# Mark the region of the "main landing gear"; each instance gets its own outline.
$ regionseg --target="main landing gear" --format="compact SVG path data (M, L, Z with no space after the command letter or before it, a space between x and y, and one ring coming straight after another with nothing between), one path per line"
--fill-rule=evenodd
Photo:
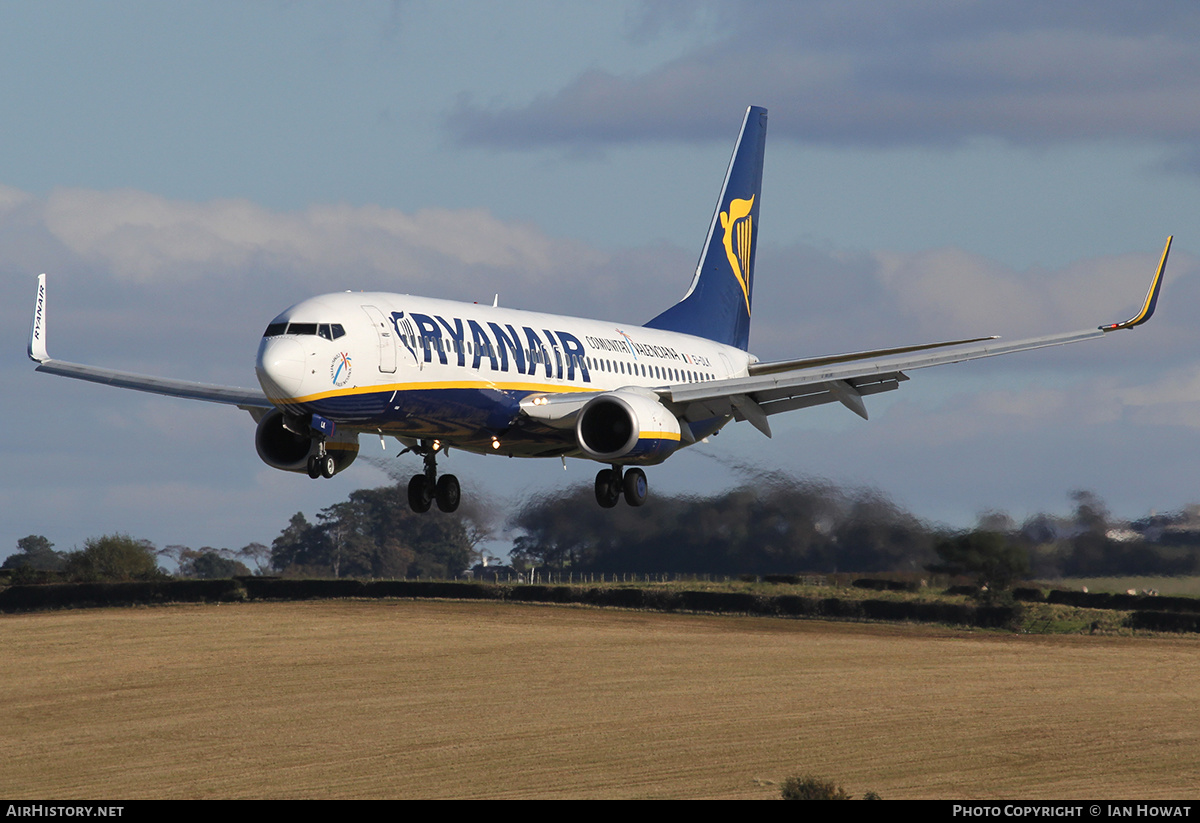
M595 483L595 493L598 504L604 508L611 508L617 505L623 492L626 501L630 506L637 507L644 505L648 495L648 482L644 472L639 468L632 468L622 474L622 466L615 465L610 469L602 469L597 473Z
M423 440L421 446L410 449L424 455L424 474L413 475L408 486L408 499L410 507L414 512L421 513L427 512L435 500L440 511L448 513L456 511L461 501L461 488L455 475L447 474L437 478L436 462L437 445L427 445Z

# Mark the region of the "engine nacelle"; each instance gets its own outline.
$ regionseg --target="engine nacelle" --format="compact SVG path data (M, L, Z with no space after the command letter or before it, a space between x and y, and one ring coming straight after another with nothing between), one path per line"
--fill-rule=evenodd
M255 437L256 450L263 462L276 469L306 473L308 457L318 453L318 441L310 436L297 434L284 426L285 417L279 410L273 410L263 417L258 424ZM324 441L326 450L334 459L337 473L348 467L356 459L359 449L357 432L338 432Z
M587 457L597 461L627 464L655 464L662 461L681 446L680 421L652 395L648 396L629 390L620 390L602 394L589 401L577 414L575 430L578 445Z

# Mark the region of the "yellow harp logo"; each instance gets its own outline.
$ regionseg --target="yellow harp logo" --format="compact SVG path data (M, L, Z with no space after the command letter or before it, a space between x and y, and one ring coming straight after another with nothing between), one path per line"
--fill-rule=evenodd
M730 201L728 212L721 212L719 216L724 232L723 244L733 272L742 289L746 302L747 313L750 314L747 274L752 251L752 218L750 214L754 200L753 195L749 200L735 199Z

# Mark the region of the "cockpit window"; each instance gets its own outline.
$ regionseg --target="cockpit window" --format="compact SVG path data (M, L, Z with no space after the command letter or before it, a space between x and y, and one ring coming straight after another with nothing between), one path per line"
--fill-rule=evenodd
M277 322L269 324L265 332L264 337L280 336L285 334L296 335L316 335L328 340L335 340L345 335L344 327L340 324L290 323Z

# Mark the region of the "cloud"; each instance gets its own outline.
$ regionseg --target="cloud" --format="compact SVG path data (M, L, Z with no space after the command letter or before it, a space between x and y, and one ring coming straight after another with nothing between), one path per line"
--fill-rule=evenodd
M0 217L1 217L32 200L32 196L26 193L14 188L0 184Z
M444 118L445 128L463 144L513 149L560 145L575 149L641 141L727 139L730 119L752 102L772 109L772 133L807 143L868 146L949 145L980 137L1000 138L1021 145L1097 139L1153 140L1192 155L1200 129L1200 14L1192 3L1174 2L1135 7L1113 1L1068 8L1037 2L882 4L871 2L768 3L738 0L709 5L710 14L697 14L670 3L648 3L639 38L670 28L704 29L709 36L682 55L643 72L619 74L594 68L522 105L486 106L463 96Z
M805 245L777 246L762 246L755 273L755 311L751 339L754 351L769 360L999 333L1006 339L1044 335L1123 321L1138 311L1159 258L1155 253L1118 255L1078 260L1059 268L1033 267L1021 270L950 246L913 252L819 250ZM1063 362L1106 364L1151 359L1155 364L1190 361L1195 339L1185 307L1193 303L1200 283L1194 258L1175 249L1155 318L1145 329L1118 333L1100 356L1089 346L1050 350L1012 360L1025 369Z
M1200 429L1200 417L1196 413L1197 405L1200 401L1200 366L1190 364L1162 371L1146 381L1117 388L1113 392L1125 410L1128 417L1144 425L1172 426L1187 429Z
M543 276L566 261L588 255L578 245L548 238L533 226L502 221L481 209L425 209L412 213L377 206L321 205L297 212L274 212L245 200L219 200L202 203L175 201L137 190L99 191L74 189L53 191L41 209L46 229L78 257L106 266L118 279L131 281L182 280L224 272L265 270L315 274L402 276L411 282L428 283L442 278L446 272L481 267L520 271L532 278Z

